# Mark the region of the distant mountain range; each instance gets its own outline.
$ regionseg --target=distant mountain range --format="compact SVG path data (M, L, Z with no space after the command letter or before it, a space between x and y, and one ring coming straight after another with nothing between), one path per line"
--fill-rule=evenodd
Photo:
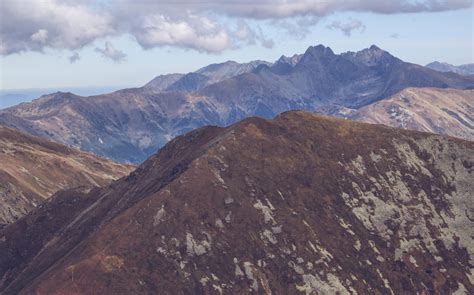
M474 64L467 64L463 65L455 66L451 64L442 62L440 62L436 61L426 65L426 67L427 67L434 70L442 72L451 72L456 73L462 75L474 75Z
M117 90L121 89L124 87L114 86L110 86L108 87L59 87L55 88L33 89L18 89L0 90L0 109L10 107L22 103L26 102L30 102L34 99L37 98L46 93L56 92L60 90L64 92L65 91L73 92L79 95L86 96L94 95L111 92Z
M337 108L359 109L391 96L409 87L424 87L470 89L474 88L474 77L464 76L453 73L443 73L421 66L404 62L376 46L359 51L336 54L328 47L318 45L307 49L305 53L287 57L283 56L274 63L259 61L242 64L231 62L211 65L192 73L164 75L157 77L141 88L126 89L107 94L88 97L83 97L68 93L55 93L43 96L32 102L0 111L0 123L15 128L107 157L118 161L136 163L141 162L175 136L205 125L226 126L248 116L271 118L284 111L295 109L324 112ZM472 109L464 111L472 118Z
M83 186L88 188L105 185L128 174L135 167L116 163L47 140L22 133L18 131L0 126L0 227L13 222L23 216L58 191Z
M474 214L473 191L474 143L449 137L319 116L304 112L286 112L272 120L249 118L227 128L204 127L174 139L129 175L108 186L90 191L74 190L60 192L22 219L0 231L0 294L11 294L474 294L473 274L474 254Z

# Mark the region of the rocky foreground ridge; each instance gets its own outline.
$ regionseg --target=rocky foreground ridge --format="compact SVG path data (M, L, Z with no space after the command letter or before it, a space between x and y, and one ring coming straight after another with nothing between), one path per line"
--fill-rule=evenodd
M5 294L148 294L152 293L209 294L369 294L474 294L474 206L473 197L474 143L449 137L323 117L303 112L286 112L272 120L249 118L227 128L205 127L174 139L130 175L104 188L61 192L20 220L0 231L0 293Z

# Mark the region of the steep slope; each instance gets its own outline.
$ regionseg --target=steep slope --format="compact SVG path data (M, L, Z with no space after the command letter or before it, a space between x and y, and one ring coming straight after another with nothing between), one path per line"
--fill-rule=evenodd
M426 65L426 67L437 71L444 72L451 72L463 75L474 75L474 64L467 64L463 65L455 66L451 64L442 62L440 62L436 61Z
M2 294L154 294L158 293L199 294L235 293L286 294L350 294L450 294L456 292L474 293L473 196L474 143L447 137L317 116L302 112L289 112L270 120L251 118L227 128L205 127L174 139L129 176L107 187L86 192L78 190L63 192L19 221L0 231L0 281Z
M234 61L229 61L217 64L212 64L197 70L197 71L186 74L175 74L161 75L155 78L144 86L145 89L154 91L154 92L177 91L181 91L190 92L199 90L208 85L219 82L238 75L251 72L259 66L262 65L271 65L271 63L258 60L246 63L238 63Z
M175 136L189 131L198 126L223 123L219 120L219 115L215 109L216 105L202 97L198 98L190 94L169 92L156 95L145 89L126 89L109 94L90 97L82 97L69 93L56 93L44 96L29 104L25 104L0 112L0 123L10 127L22 130L38 136L44 137L122 162L129 162L136 163L141 162Z
M440 73L421 66L406 63L375 46L355 53L351 52L336 55L330 48L320 45L309 48L304 54L281 58L274 64L259 62L244 64L225 63L210 66L183 76L170 76L162 77L146 87L123 90L108 94L89 97L82 97L67 93L57 93L44 96L30 103L0 111L0 123L15 128L80 148L122 162L141 162L172 138L195 128L209 124L225 126L249 116L273 117L282 112L295 109L310 111L321 111L334 105L352 108L359 108L392 95L408 87L474 88L474 77L466 77L451 73Z
M212 64L202 68L196 71L196 73L209 77L209 81L208 84L211 84L225 80L242 74L251 72L257 68L262 65L271 66L272 64L265 61L258 60L245 63L238 63L233 61L229 61L222 63L216 64Z
M18 219L58 191L80 186L102 186L108 184L112 181L129 173L134 167L119 164L42 139L27 135L11 129L0 126L0 227Z
M381 124L401 128L428 132L445 134L474 141L474 90L439 89L431 88L408 88L393 96L357 110L346 116L346 118L371 123Z
M156 77L149 82L144 86L144 88L157 92L165 91L166 89L184 76L184 74L174 73L176 74L172 74L160 75Z
M196 91L202 88L208 84L209 82L209 77L206 76L198 73L188 73L174 83L169 86L166 90L169 91L180 92L191 92Z

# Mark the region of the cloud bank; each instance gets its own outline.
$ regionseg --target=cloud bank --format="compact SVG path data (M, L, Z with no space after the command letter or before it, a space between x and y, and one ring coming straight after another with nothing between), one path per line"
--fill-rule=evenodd
M308 24L313 25L321 18L333 13L347 11L386 14L446 11L467 8L473 5L471 0L288 0L261 0L257 1L243 0L181 0L177 2L166 0L2 0L1 5L0 42L0 55L7 55L24 51L42 51L46 48L76 50L104 38L128 34L134 37L138 44L146 49L163 46L174 46L206 52L218 52L248 44L256 44L267 47L273 47L273 42L258 25L248 26L248 22L268 21L279 25L295 38L307 33ZM361 29L363 25L352 22L331 23L331 28L340 30L349 36L353 30ZM118 50L107 44L98 51L105 56L117 60L123 59Z

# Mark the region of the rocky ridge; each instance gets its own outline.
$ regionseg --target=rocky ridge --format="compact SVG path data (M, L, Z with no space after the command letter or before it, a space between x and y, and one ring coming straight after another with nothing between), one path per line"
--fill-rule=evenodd
M19 221L0 231L0 266L0 291L4 294L105 294L128 293L141 294L161 292L213 294L227 293L292 294L367 294L445 294L474 292L473 191L474 143L449 137L323 117L303 112L287 112L272 120L250 118L226 128L206 127L175 138L130 175L107 187L88 191L73 190L60 193Z

